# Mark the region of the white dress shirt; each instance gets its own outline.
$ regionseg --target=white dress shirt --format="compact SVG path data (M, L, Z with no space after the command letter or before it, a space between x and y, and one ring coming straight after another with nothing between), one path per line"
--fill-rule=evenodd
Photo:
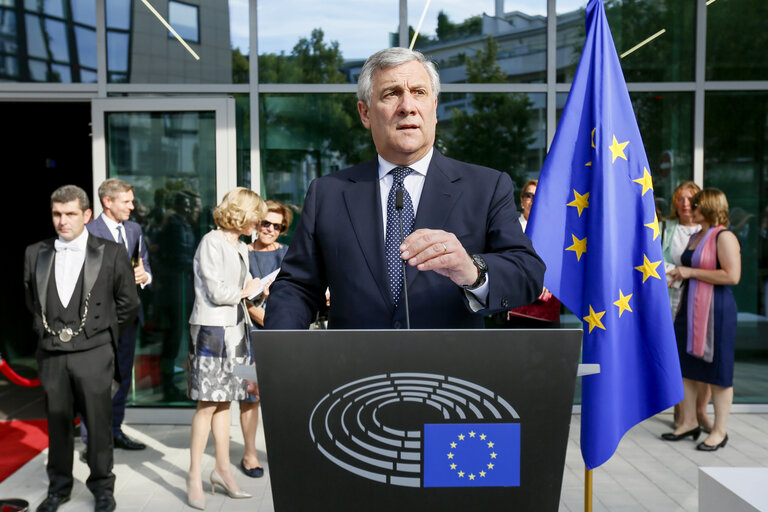
M88 230L84 228L82 234L68 243L59 237L54 243L56 252L54 269L56 282L57 291L62 305L66 308L70 301L82 269L84 265L88 235Z
M432 147L423 158L407 166L415 171L404 177L404 186L411 198L415 218L417 214L419 202L434 149ZM387 210L388 197L393 184L394 178L391 173L392 169L400 166L387 161L379 155L378 160L379 185L383 225L383 231L386 238ZM489 282L490 276L487 272L485 283L470 292L465 290L465 294L473 311L478 311L486 307L489 290Z
M119 243L118 226L120 227L127 252L128 250L128 244L125 226L121 221L120 224L106 215L102 214L101 216L103 220L113 237L114 241ZM142 290L152 282L152 276L148 271L147 274L148 278L146 282L140 284ZM141 254L141 247L138 247L138 253ZM139 244L141 244L143 240L139 239Z

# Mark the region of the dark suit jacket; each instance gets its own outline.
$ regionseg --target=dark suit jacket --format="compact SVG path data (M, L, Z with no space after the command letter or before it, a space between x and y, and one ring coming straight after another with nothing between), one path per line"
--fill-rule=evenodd
M87 350L95 346L93 340L106 330L110 335L112 345L116 349L122 329L135 319L139 306L133 271L125 249L119 244L94 236L89 236L85 255L82 306L86 296L90 293L88 312L84 328L85 338L81 340L74 340L67 346L67 350ZM46 306L48 283L54 269L54 239L48 239L26 247L25 255L24 280L27 306L33 315L33 329L41 341L47 336L42 323L42 307Z
M148 274L152 275L149 255L146 241L143 237L142 228L137 222L130 221L123 222L127 244L128 255L132 258L138 255L142 260L145 270ZM114 241L114 237L104 221L103 213L86 225L89 233L109 241ZM143 324L143 310L140 308L138 316L142 326Z
M384 237L378 177L378 162L375 160L314 180L308 191L301 219L281 268L281 273L271 287L264 327L275 329L306 328L313 320L318 304L324 302L325 287L330 287L329 328L405 328L404 300L395 309L388 282L384 251ZM463 290L448 279L431 271L421 272L409 265L406 272L410 305L411 328L477 328L483 325L483 314L532 303L541 293L545 267L520 227L513 197L513 185L509 176L494 170L449 159L434 150L420 200L414 228L440 229L454 233L470 254L481 254L487 263L490 277L487 308L477 313L470 310Z

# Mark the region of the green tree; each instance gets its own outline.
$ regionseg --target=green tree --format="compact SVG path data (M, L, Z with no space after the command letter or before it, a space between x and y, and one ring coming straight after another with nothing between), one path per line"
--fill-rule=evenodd
M532 104L526 94L489 93L473 95L467 110L453 109L446 131L442 134L440 143L448 156L507 172L518 185L523 185L527 149L532 140L532 130L530 126ZM507 77L496 62L498 50L497 42L489 35L485 48L466 58L467 81L471 83L506 83Z

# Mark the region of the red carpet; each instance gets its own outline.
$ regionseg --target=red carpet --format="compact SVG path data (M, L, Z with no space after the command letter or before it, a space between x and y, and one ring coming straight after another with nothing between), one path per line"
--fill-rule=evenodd
M0 421L0 470L0 483L48 446L48 433L46 420L35 419L37 420L20 420Z

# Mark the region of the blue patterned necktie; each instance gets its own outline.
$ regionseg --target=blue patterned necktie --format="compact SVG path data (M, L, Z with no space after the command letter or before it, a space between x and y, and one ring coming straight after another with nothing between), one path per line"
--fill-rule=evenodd
M400 243L400 231L399 216L396 206L396 195L397 189L403 189L402 230L403 239L412 232L414 223L414 210L410 195L404 187L404 178L412 172L412 168L404 167L396 167L390 172L393 176L393 183L388 196L387 205L387 215L385 249L390 286L395 307L397 307L402 287L403 275L403 267L399 249Z

